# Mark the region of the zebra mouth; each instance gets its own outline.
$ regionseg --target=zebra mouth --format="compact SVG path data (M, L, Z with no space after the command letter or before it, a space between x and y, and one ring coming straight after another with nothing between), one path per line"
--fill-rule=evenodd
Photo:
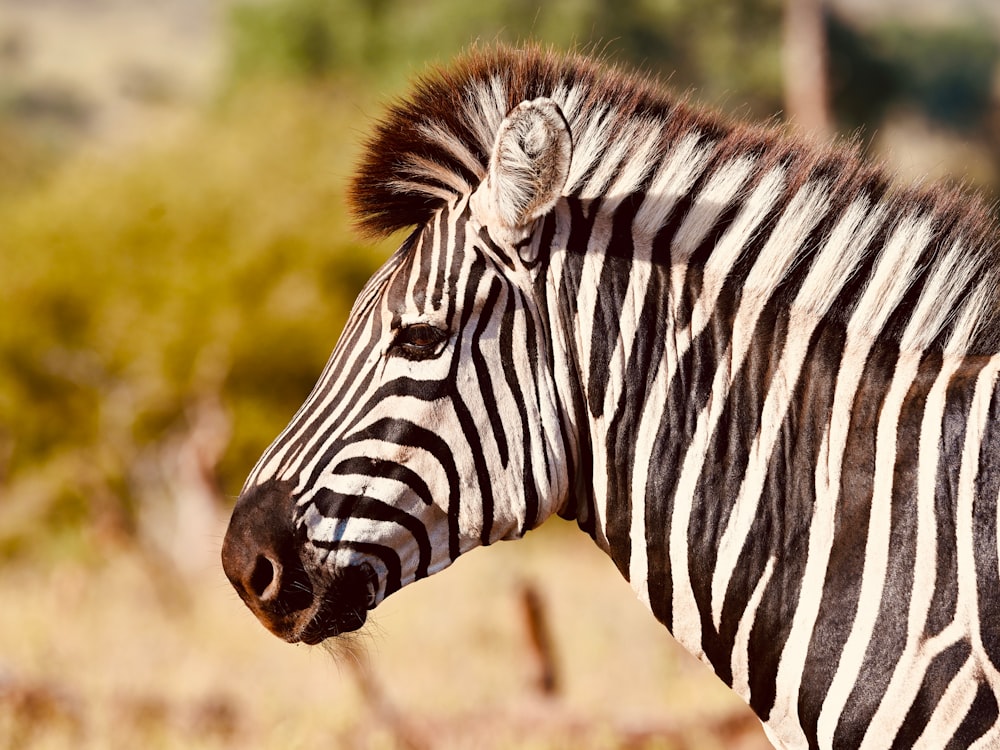
M368 609L373 607L378 584L377 575L370 565L364 563L340 571L325 589L317 594L317 604L312 617L299 634L297 640L310 645L315 645L327 639L360 629L366 622Z

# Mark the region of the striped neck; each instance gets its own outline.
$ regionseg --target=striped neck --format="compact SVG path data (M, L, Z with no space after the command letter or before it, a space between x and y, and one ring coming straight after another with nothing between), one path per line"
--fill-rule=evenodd
M855 618L859 599L846 598L843 612L830 605L840 587L857 596L857 581L867 580L868 601L878 601L890 549L927 570L937 563L905 536L898 518L914 502L927 514L961 519L968 515L957 486L942 495L937 458L937 442L952 443L971 463L951 480L975 476L978 457L1000 450L1000 431L988 429L1000 356L974 353L992 288L967 275L957 244L943 245L940 215L899 209L891 196L838 198L822 179L789 181L777 167L759 171L739 160L699 175L669 164L660 168L682 178L670 206L638 193L606 200L564 199L539 231L553 240L543 288L562 358L557 380L579 439L579 523L605 549L640 597L686 648L708 664L766 720L772 711L776 728L817 721L825 693L797 707L799 679L814 669L827 686L840 689L809 638L828 639L844 649L878 635L878 608ZM936 582L944 591L961 588L959 563ZM996 491L981 499L977 512L996 518ZM663 221L654 232L641 219L656 211ZM757 670L758 685L751 690L750 664ZM918 436L933 433L939 438L924 445ZM975 564L967 564L966 577L975 581Z
M619 164L609 193L589 199L569 197L560 202L536 233L551 250L545 280L539 287L562 345L563 401L582 440L578 486L591 490L578 500L580 524L607 548L607 533L622 538L627 531L596 510L614 529L606 533L586 509L607 492L622 492L607 471L587 471L603 452L609 465L620 461L605 430L622 419L622 405L662 399L664 390L680 388L669 408L684 412L687 388L714 377L722 361L732 372L771 356L770 368L794 362L793 384L806 351L820 336L838 337L846 351L870 351L880 346L918 359L933 352L952 359L979 350L989 341L995 287L980 248L964 242L949 205L915 203L855 174L831 177L829 163L776 146L777 152L738 152L739 133L714 143L693 132L678 139L675 149L643 167L645 192L637 192L635 169ZM629 578L624 555L615 560ZM642 423L629 426L643 436Z

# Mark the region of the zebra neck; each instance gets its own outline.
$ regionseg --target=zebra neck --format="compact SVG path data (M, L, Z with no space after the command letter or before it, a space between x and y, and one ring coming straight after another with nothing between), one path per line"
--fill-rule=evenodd
M914 335L872 337L869 320L883 312L860 291L835 315L788 303L788 294L764 294L749 270L723 281L711 276L711 266L659 263L654 249L634 240L626 248L609 240L617 220L588 213L586 205L567 203L553 230L556 241L546 286L555 292L549 302L564 357L561 389L575 411L580 473L589 473L588 530L643 600L688 650L706 662L763 717L819 712L827 691L799 698L797 681L810 673L829 687L841 662L858 674L852 642L875 638L887 650L902 648L908 636L890 627L898 608L929 596L949 603L945 620L917 622L929 634L940 632L960 608L962 580L969 579L974 602L977 565L972 549L994 550L1000 473L986 469L1000 452L999 356L962 356L937 347L907 348L900 342L920 340ZM942 534L957 538L968 559L937 559L933 539ZM892 578L917 569L917 580L900 582ZM994 534L987 544L973 545L975 534ZM797 284L808 291L811 277L805 272ZM938 458L942 445L954 459ZM674 246L674 236L656 240Z
M560 203L546 228L554 248L544 285L556 352L555 377L575 445L570 475L575 478L569 506L561 515L575 519L612 558L626 579L633 580L631 553L635 522L633 508L641 512L651 465L659 463L675 443L672 434L662 429L665 413L675 414L681 403L666 404L673 367L671 271L669 264L653 261L652 237L632 237L629 228L641 199L635 198L611 206L607 202L570 200Z
M647 567L636 545L646 539L633 509L671 503L673 480L662 475L685 470L684 482L700 483L694 467L706 461L725 462L741 450L709 452L707 443L725 436L731 412L753 407L757 421L775 367L787 382L775 421L780 425L802 370L821 366L831 381L845 349L872 347L889 351L937 351L956 357L969 350L991 305L992 285L978 278L983 263L935 212L862 192L837 192L823 173L792 179L789 169L773 159L768 166L750 155L723 158L715 164L684 139L658 170L654 193L616 193L591 198L569 197L558 203L539 234L552 250L543 290L563 361L554 368L578 450L576 516L631 581ZM737 444L753 441L757 422L731 424ZM810 352L816 341L829 339L835 358L828 363ZM742 459L733 471L738 478L746 469Z

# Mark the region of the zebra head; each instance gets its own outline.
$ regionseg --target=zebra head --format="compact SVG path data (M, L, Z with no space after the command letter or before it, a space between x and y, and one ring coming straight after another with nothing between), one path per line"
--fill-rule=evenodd
M567 439L552 371L547 317L537 298L542 218L554 208L566 183L572 150L569 128L557 104L543 97L519 104L500 122L485 175L474 189L455 192L432 212L365 286L355 303L344 332L313 392L253 470L235 507L222 550L223 566L236 591L267 628L285 640L313 643L362 626L368 610L402 586L440 570L469 548L520 536L562 507L568 494Z

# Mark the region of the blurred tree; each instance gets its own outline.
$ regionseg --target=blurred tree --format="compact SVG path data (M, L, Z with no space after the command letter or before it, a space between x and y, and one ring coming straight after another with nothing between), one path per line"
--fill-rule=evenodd
M829 107L827 57L824 3L820 0L786 0L784 13L783 66L786 117L805 131L821 137L832 135Z
M234 438L212 468L225 494L234 496L260 451L306 396L332 347L357 288L384 257L384 250L358 247L350 231L342 196L354 146L330 133L353 133L352 116L327 97L288 87L235 100L177 144L113 166L96 160L78 164L50 183L0 203L0 406L0 444L3 460L0 512L0 554L18 552L37 527L76 529L108 521L126 535L135 530L141 501L150 499L149 474L137 473L150 449L179 441L202 422L198 405L219 400L232 417Z
M748 0L739 4L724 0L703 0L697 3L684 0L564 0L544 3L539 0L483 0L479 2L391 0L340 0L335 8L325 0L278 0L235 5L230 20L230 80L237 85L267 77L288 77L311 80L361 77L387 92L399 90L413 74L420 72L429 61L444 62L474 41L540 42L564 49L582 47L672 78L679 89L697 88L709 99L732 97L737 108L748 104L755 113L770 114L780 105L781 85L778 59L781 0Z
M838 119L844 128L875 127L893 110L908 109L920 112L935 124L969 134L981 131L994 104L994 83L1000 61L1000 40L988 25L974 23L944 27L917 27L894 23L863 29L836 15L830 15L827 24L833 86L832 97Z

